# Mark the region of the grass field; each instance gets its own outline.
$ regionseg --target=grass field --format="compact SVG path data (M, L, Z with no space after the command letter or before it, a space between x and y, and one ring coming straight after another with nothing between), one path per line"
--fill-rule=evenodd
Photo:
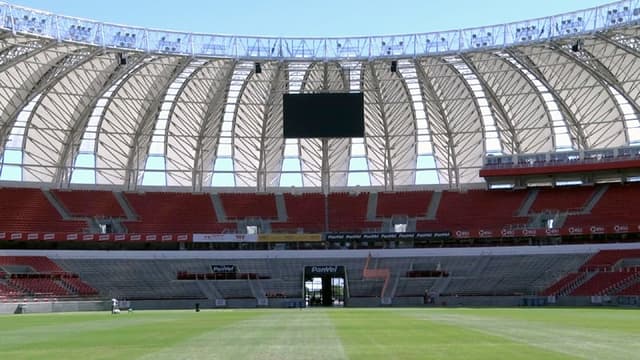
M190 311L143 311L113 315L106 313L73 313L12 315L0 316L0 359L262 359L368 359L640 359L640 310L594 309L415 309L324 309L286 310L207 310L197 313Z

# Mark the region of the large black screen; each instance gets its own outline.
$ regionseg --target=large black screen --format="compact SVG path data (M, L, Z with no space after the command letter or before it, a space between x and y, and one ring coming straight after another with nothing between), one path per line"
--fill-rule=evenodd
M364 137L364 101L362 93L321 93L317 94L283 94L283 106L284 138L328 138L351 137Z

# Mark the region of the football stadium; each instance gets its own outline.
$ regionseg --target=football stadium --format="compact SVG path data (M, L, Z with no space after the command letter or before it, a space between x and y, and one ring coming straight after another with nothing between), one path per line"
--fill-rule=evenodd
M640 0L623 0L593 8L511 23L428 33L381 36L309 37L240 36L181 32L99 22L0 2L0 359L640 359L640 303Z

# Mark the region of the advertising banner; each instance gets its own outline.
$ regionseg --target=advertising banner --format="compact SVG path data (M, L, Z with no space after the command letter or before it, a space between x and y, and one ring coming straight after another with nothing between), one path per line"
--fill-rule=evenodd
M322 241L322 234L258 234L258 242L318 242Z
M447 231L442 231L440 232L417 232L395 233L329 233L325 234L325 239L328 241L366 241L389 240L414 240L437 239L447 239L451 237L451 232Z
M235 265L211 265L211 269L213 273L236 273L237 271L237 266Z
M256 242L258 238L257 234L193 234L193 243L218 243L241 242Z
M338 265L319 265L314 266L305 266L304 269L305 278L314 277L319 277L328 275L335 276L344 276L345 272L345 267Z

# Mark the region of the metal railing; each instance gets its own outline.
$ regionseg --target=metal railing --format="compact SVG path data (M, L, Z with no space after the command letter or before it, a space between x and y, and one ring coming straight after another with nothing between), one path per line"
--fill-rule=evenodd
M504 24L428 33L374 36L346 37L279 37L222 35L169 31L106 23L56 14L0 2L0 27L9 31L51 38L56 40L82 43L107 48L203 57L228 58L252 60L352 60L378 58L402 58L471 51L481 49L501 48L509 46L545 41L556 38L580 35L636 23L640 18L640 0L624 0L592 8L546 17Z

